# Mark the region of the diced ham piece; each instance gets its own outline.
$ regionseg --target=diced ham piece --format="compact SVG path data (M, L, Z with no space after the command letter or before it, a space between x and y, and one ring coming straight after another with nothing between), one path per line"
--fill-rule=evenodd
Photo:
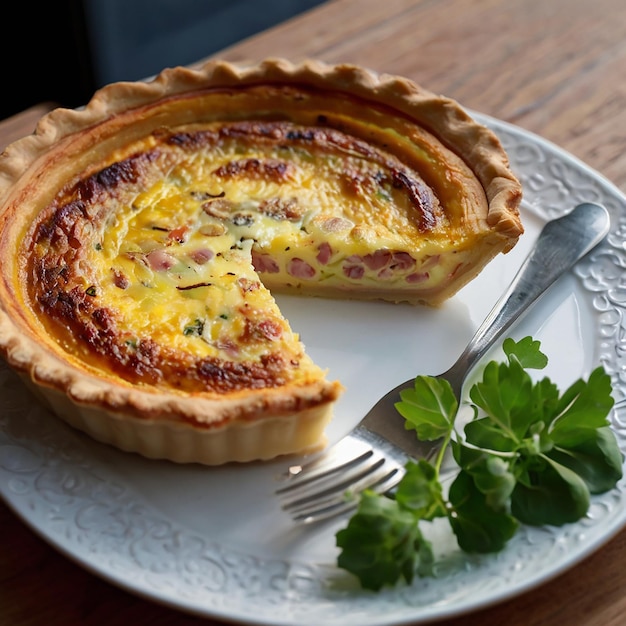
M429 278L429 272L416 272L411 274L406 277L406 282L409 283L414 284L418 283L423 282Z
M211 260L214 256L214 252L207 248L201 248L191 252L190 255L191 259L197 264L202 265L206 263Z
M261 284L257 281L254 281L245 277L239 277L237 281L238 285L239 285L243 292L250 292L255 290L259 288Z
M184 225L169 231L168 235L168 239L175 241L179 243L184 243L184 242L189 231L189 226Z
M282 336L283 330L281 326L277 322L270 319L266 319L257 321L249 319L247 319L245 329L239 338L242 343L250 343L257 342L260 340L277 341Z
M383 249L379 249L372 254L368 254L363 257L363 261L369 270L379 270L387 266L391 262L392 258L392 253L388 250Z
M331 257L333 252L331 247L328 242L322 242L318 247L318 253L316 258L319 263L325 266L329 261Z
M345 259L346 263L351 264L362 264L364 258L359 255L353 254L355 255L351 255Z
M240 351L239 347L232 339L228 338L219 338L214 344L217 349L222 351L231 357L237 357Z
M164 250L158 249L152 251L145 256L150 268L154 271L165 271L170 269L179 262L175 258L168 254Z
M401 270L405 270L410 268L414 266L416 262L414 258L406 252L395 252L392 254L391 267L394 269Z
M347 264L343 266L343 272L346 277L357 280L362 278L364 274L365 270L364 265L353 265Z
M113 269L114 281L115 286L121 289L127 289L131 284L129 279L121 272L117 270Z
M282 330L281 326L277 323L271 320L263 320L257 324L258 331L260 332L262 336L269 340L275 341L279 339L282 334Z
M314 277L317 271L308 263L300 258L294 257L289 262L287 266L287 272L291 275L297 278L305 279L309 279Z
M279 272L279 266L276 260L271 255L264 253L262 253L252 250L252 262L256 271L260 273L275 273Z

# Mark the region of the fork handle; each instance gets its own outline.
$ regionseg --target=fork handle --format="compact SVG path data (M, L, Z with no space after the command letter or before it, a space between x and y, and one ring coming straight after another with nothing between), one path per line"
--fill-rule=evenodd
M524 312L528 310L553 283L600 242L604 239L610 228L610 220L608 212L603 206L592 203L583 203L578 205L569 213L546 223L532 249L515 276L510 286L498 301L477 330L467 346L453 366L444 375L450 382L457 397L460 395L464 377L493 344Z

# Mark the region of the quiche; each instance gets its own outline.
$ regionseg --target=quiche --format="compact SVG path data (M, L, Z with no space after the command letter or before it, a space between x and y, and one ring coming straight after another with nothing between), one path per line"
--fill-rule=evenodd
M153 80L107 85L81 110L56 109L41 119L34 134L9 146L0 158L0 351L6 360L61 419L100 441L153 458L212 465L268 459L319 450L343 385L312 360L271 294L283 292L330 298L379 299L402 305L439 306L475 277L494 256L512 249L523 231L519 215L521 187L496 136L469 116L455 101L434 94L402 77L377 74L355 66L268 59L249 66L211 60L196 68L167 68Z

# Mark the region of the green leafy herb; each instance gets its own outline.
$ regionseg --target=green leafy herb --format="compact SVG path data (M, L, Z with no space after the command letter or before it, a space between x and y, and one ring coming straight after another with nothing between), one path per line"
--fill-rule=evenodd
M459 407L448 381L418 375L413 388L401 392L396 408L405 419L405 426L423 440L442 442L435 462L410 460L406 465L406 473L393 494L379 495L367 490L362 494L357 511L337 534L338 566L356 575L364 588L377 590L402 580L410 584L415 575L427 576L432 574L433 548L421 531L421 524L446 517L461 549L469 553L496 553L504 548L522 524L559 526L577 521L587 514L591 496L611 490L622 477L623 456L607 417L614 403L609 375L600 366L592 371L587 381L578 380L562 394L548 377L534 382L527 369L544 369L549 359L540 351L540 343L529 336L517 342L507 338L503 344L505 362L490 361L484 368L481 380L471 387L469 395L474 417L459 433L456 423ZM446 494L441 481L442 464L447 451L451 451L458 471Z
M195 319L193 322L185 326L182 333L186 336L201 336L203 332L204 328L204 320L200 319Z

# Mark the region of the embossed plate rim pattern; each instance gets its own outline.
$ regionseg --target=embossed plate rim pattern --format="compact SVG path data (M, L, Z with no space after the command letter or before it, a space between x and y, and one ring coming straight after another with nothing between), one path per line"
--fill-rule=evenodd
M334 566L332 559L259 555L197 531L167 516L125 482L122 476L92 453L95 445L50 416L31 398L5 365L0 365L0 493L12 509L48 542L92 572L132 592L193 614L254 624L293 625L392 626L457 616L511 597L540 584L572 566L606 542L626 525L626 482L622 480L614 491L594 499L589 515L579 523L560 529L523 529L502 554L475 559L451 550L442 555L439 576L376 594L365 593ZM603 203L612 215L612 229L605 243L576 268L575 276L596 321L590 343L593 361L604 365L613 378L616 401L626 397L626 288L619 279L626 266L626 196L605 178L557 146L520 128L473 112L499 135L525 188L524 210L542 219L554 218L583 200ZM622 449L626 452L626 408L612 412L613 425ZM333 544L335 527L320 530L323 541ZM468 570L475 582L468 584Z

